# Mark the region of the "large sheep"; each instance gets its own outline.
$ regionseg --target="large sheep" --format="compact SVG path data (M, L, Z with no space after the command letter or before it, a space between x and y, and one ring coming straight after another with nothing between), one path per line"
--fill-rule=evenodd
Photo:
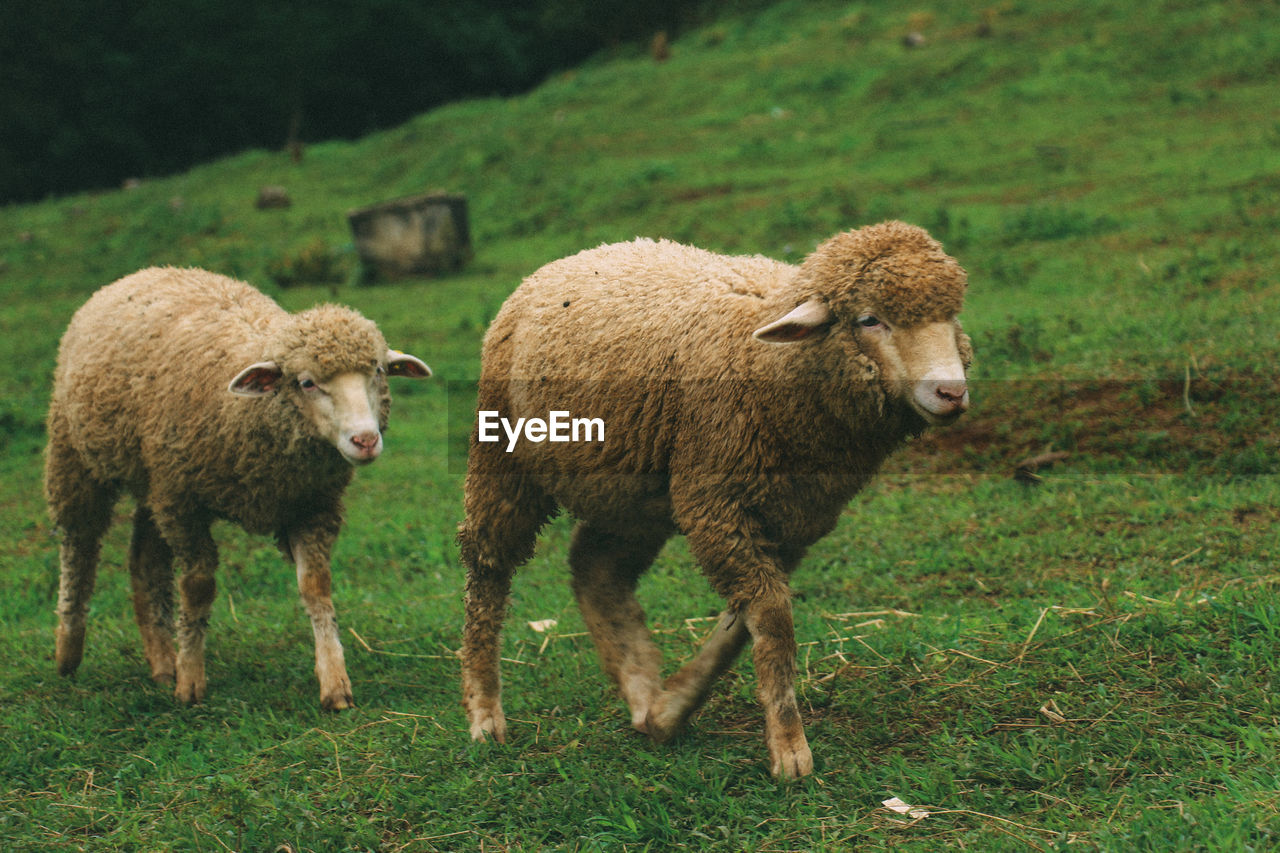
M796 777L812 772L812 760L794 694L795 651L788 577L809 546L832 529L842 509L893 449L928 426L953 422L969 406L965 372L972 350L956 319L966 287L966 273L923 229L892 221L836 235L796 267L760 257L728 257L668 242L639 241L600 247L547 265L525 280L501 308L484 340L478 408L490 426L507 419L500 442L489 442L478 427L472 436L459 541L467 571L462 689L473 738L505 740L499 673L500 634L512 572L530 556L541 525L562 506L579 519L569 553L573 590L602 662L630 707L633 727L661 742L672 737L707 696L710 686L751 638L773 774ZM728 603L718 626L695 658L663 683L659 658L633 590L667 538L682 533L706 577ZM506 439L519 418L546 420L552 411L604 422L604 441L551 441L542 426Z
M190 704L205 697L204 638L215 589L216 547L209 530L214 519L229 519L251 532L274 534L283 553L295 563L300 593L313 625L322 705L328 709L348 708L353 702L331 599L330 551L342 524L341 496L356 466L372 462L379 454L391 404L385 376L427 377L430 369L415 357L389 350L375 324L348 308L324 305L293 315L247 284L200 270L153 268L135 273L99 290L75 314L61 342L49 415L45 486L52 519L62 535L56 662L61 674L73 673L82 659L87 608L94 584L100 543L122 489L137 500L128 558L135 613L154 680L175 683L176 699ZM176 656L173 641L173 560L182 567Z

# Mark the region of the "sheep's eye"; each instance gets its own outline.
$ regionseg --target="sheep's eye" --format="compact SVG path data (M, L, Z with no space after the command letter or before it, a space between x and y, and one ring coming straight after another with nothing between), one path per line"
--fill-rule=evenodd
M379 364L376 368L377 375L381 376L385 374L385 368Z
M873 328L882 325L880 319L873 315L868 314L860 316L857 320L857 323L864 328Z
M298 386L304 390L313 390L317 388L317 384L313 379L307 378L299 379Z

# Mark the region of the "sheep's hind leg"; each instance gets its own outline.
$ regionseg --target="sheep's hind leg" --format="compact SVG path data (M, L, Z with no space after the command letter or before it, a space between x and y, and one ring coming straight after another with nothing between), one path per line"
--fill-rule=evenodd
M135 616L142 638L145 652L153 680L159 683L174 683L176 664L173 640L173 588L172 551L160 535L148 508L139 505L134 514L134 523L128 558Z
M88 606L95 585L97 564L100 548L100 536L86 531L66 532L60 547L60 580L57 610L59 621L56 636L56 648L55 657L59 674L70 675L77 670L83 658Z
M210 534L208 520L177 519L167 515L153 502L155 523L182 567L182 574L178 585L180 594L175 673L175 699L187 705L203 701L207 688L204 659L205 641L209 617L216 592L215 572L217 563L217 548Z
M645 616L634 594L638 578L650 565L667 538L663 531L647 537L623 537L580 521L575 530L569 556L573 590L605 671L618 686L631 711L632 726L644 733L650 707L660 691L659 673L661 656L645 624Z
M295 533L289 537L289 547L296 565L299 591L313 628L316 661L315 670L320 685L321 705L326 710L334 711L354 707L352 687L347 672L331 595L330 555L333 536L320 532L316 534Z
M465 620L462 653L462 679L463 697L473 741L483 741L490 737L500 744L506 741L506 722L501 700L500 654L501 628L505 615L514 567L489 568L481 567L468 567L465 589Z
M532 555L538 530L555 511L555 504L534 484L519 481L517 474L497 472L480 483L474 460L467 481L466 518L459 528L458 538L462 560L466 568L464 637L461 651L463 697L472 738L480 742L490 737L501 744L506 738L506 722L501 700L500 655L502 628L514 570ZM494 498L509 491L513 498Z
M52 436L46 460L46 490L52 520L63 536L60 546L60 581L57 607L58 621L55 658L60 675L69 675L76 671L83 657L88 607L95 583L101 539L111 522L112 511L118 491L95 481L72 448L55 438L60 431L56 420L50 427Z

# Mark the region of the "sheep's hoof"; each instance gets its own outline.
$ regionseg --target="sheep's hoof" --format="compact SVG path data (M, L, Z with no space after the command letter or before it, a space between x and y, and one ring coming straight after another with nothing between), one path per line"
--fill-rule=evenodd
M644 732L655 742L660 744L669 742L682 730L695 709L679 691L666 690L657 697L648 708L642 727L637 725L638 730Z
M59 675L64 677L73 675L82 661L78 658L73 660L63 660L59 659L57 663L57 670Z
M59 675L68 676L74 673L82 661L85 635L83 627L68 627L60 624L56 634L56 647L55 658Z
M648 735L648 722L649 710L647 705L646 707L637 708L632 711L631 724L634 730L641 734Z
M326 711L337 711L355 708L354 698L349 689L348 691L332 693L322 697L321 702L322 708Z
M175 683L177 663L175 650L170 639L166 637L144 637L144 652L150 671L150 676L155 683L163 685L171 685Z
M198 682L178 677L176 682L174 697L180 704L191 705L202 703L206 693L206 684L202 681Z
M679 732L683 725L683 720L662 719L671 716L662 714L654 708L650 708L642 725L637 726L637 730L648 735L656 743L663 744L672 740Z
M771 756L771 774L779 780L798 779L813 773L813 762L812 753L807 743L801 743L799 748L777 752Z
M471 715L470 735L474 742L485 742L490 738L498 744L506 743L506 727L505 718L500 710L487 712L476 712Z
M153 657L149 656L149 662L151 678L156 684L165 685L174 685L176 681L176 658L171 650L167 655L162 653Z

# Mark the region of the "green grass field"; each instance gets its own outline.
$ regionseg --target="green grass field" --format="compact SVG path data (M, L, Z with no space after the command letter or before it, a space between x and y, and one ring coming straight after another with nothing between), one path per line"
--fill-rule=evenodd
M0 209L0 832L10 850L391 851L472 850L1268 850L1280 845L1280 747L1275 660L1280 644L1280 343L1280 11L1274 2L1129 3L1031 0L914 9L871 3L785 2L678 37L665 64L626 50L550 80L526 97L455 104L361 142L313 144L298 165L281 152L253 152L129 190ZM742 659L683 737L661 748L636 735L596 661L567 585L568 518L555 521L515 585L504 654L510 742L500 747L469 742L458 689L462 572L453 542L464 467L455 440L466 433L482 332L509 291L540 264L591 245L643 235L796 260L836 230L897 217L928 227L971 273L965 324L975 340L974 408L961 424L915 442L862 494L794 576L802 706L818 766L815 777L788 785L769 778L749 656ZM150 263L202 266L250 279L292 309L336 298L378 320L392 345L426 359L437 379L398 386L386 454L356 478L335 560L335 598L359 708L337 715L320 712L308 626L292 573L269 542L221 527L222 564L208 647L209 700L187 709L149 680L127 596L127 501L105 544L84 664L74 679L56 677L52 661L58 557L41 496L43 421L58 338L74 310L99 286ZM345 210L435 187L469 196L477 259L464 273L443 279L359 287ZM640 589L669 666L691 655L719 604L674 540ZM1020 459L1054 450L1069 453L1030 484L1013 477ZM289 210L257 211L252 202L262 184L286 185L296 202ZM929 814L912 818L881 806L893 795ZM558 626L537 634L526 623L550 617Z

